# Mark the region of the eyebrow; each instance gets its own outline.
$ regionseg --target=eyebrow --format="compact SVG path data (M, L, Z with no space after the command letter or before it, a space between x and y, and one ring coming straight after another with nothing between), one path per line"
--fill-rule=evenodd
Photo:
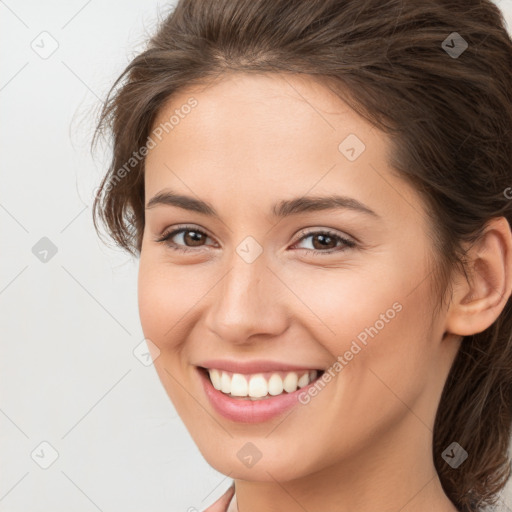
M328 196L308 196L300 197L288 200L283 200L273 205L271 212L274 217L282 218L293 215L310 212L337 209L347 209L363 213L372 216L376 218L380 218L378 214L368 207L356 199L340 195L330 195ZM173 206L219 219L220 216L213 206L207 202L192 197L176 193L167 189L159 192L150 199L145 208L149 209L159 205Z

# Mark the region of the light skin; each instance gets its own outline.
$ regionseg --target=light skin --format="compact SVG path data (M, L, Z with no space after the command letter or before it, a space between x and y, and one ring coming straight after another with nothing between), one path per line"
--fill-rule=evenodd
M452 512L457 510L443 492L431 457L434 418L446 378L464 335L483 331L497 319L511 293L511 232L504 219L492 220L481 242L469 248L475 270L469 283L454 272L452 302L434 313L438 298L432 293L432 243L427 234L429 224L421 197L387 164L388 138L325 87L305 77L231 74L208 87L179 91L161 110L153 126L165 121L193 95L199 104L148 152L145 171L145 203L165 188L207 202L218 212L219 218L161 203L147 209L139 270L139 311L144 334L160 351L154 362L161 382L206 461L217 470L234 479L239 512L283 511L392 512ZM268 359L325 369L350 348L352 341L398 301L402 308L307 405L299 405L272 420L253 424L237 423L221 416L209 405L194 365L209 358ZM279 218L272 217L272 206L283 200L306 196L327 196L334 193L353 198L375 212L376 216L349 208L311 211ZM337 147L351 133L366 144L360 156L351 162ZM249 264L235 250L246 237L253 237L264 252ZM262 454L260 461L248 468L236 455L249 440ZM168 241L191 250L184 254L155 239L185 224L193 226ZM325 230L357 243L353 248L334 238L320 243ZM208 235L195 242L194 227Z

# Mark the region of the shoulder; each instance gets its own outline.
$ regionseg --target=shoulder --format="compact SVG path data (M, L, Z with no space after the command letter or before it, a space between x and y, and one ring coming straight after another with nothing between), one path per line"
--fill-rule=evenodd
M220 498L211 505L202 512L228 512L228 507L232 500L235 491L234 482Z

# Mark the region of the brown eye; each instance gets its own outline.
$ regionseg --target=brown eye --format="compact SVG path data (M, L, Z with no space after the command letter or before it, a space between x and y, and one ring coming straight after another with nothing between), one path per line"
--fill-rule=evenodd
M165 243L170 249L186 252L193 249L194 247L199 248L204 246L204 242L208 239L208 235L202 231L194 227L183 227L164 234L155 241ZM181 238L177 236L181 234Z
M331 249L337 247L337 240L329 235L320 234L316 234L312 236L313 243L312 244L315 249Z
M305 248L300 248L305 250L307 254L328 254L342 251L356 246L356 243L333 232L329 231L318 231L314 232L304 233L298 243L305 241L303 240L311 239L312 241L311 245L313 249Z
M202 241L204 241L204 236L201 232L197 231L189 230L183 231L184 234L183 239L186 245L195 246L200 246Z

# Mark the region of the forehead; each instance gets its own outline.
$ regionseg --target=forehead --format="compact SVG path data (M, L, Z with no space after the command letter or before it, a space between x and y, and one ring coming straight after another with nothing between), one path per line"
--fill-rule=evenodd
M397 213L410 215L410 203L419 201L415 191L394 176L387 163L389 147L387 136L357 114L333 91L309 77L271 74L263 75L231 74L210 85L185 89L172 96L160 110L153 125L153 132L160 130L160 140L149 152L146 161L146 201L165 186L189 194L191 188L210 202L221 204L229 197L231 204L242 197L253 202L269 201L273 203L285 196L313 193L342 193L375 205L375 209L398 209Z
M317 143L327 136L326 144L341 137L345 128L353 130L361 138L367 138L367 133L374 129L373 125L360 117L337 95L326 86L308 76L273 74L230 73L209 85L192 87L176 92L161 108L154 123L153 129L164 126L175 113L171 128L167 125L168 130L179 135L179 125L194 125L193 135L187 129L187 136L221 142L224 135L236 135L238 141L245 140L253 145L259 141L290 144L298 140L313 140ZM188 108L193 100L197 104L192 108Z

